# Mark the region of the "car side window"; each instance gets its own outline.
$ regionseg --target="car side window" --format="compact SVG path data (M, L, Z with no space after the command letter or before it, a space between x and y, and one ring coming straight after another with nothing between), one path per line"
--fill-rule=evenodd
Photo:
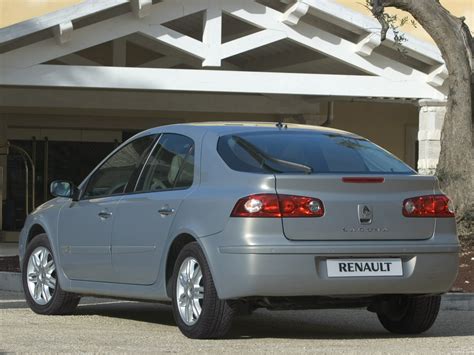
M193 183L194 169L194 144L193 140L186 136L175 134L165 134L161 136L147 162L137 185L135 192L148 192L171 189L190 187Z
M140 170L144 160L148 154L157 135L151 135L139 138L129 143L119 150L113 155L91 176L83 195L83 199L88 199L114 195L123 194L127 189L127 185Z

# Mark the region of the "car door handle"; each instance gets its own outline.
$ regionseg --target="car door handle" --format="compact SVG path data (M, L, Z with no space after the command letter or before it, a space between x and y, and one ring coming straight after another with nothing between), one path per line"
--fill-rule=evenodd
M173 214L175 211L175 209L167 207L165 207L161 208L158 212L163 216L167 216Z
M104 211L102 211L98 213L98 216L103 219L107 219L111 217L112 216L112 212Z

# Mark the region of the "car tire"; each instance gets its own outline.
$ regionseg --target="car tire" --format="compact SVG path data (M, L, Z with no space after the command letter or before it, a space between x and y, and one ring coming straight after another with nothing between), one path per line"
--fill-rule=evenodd
M79 296L75 294L63 291L60 286L57 274L56 265L48 238L46 234L42 234L37 236L28 244L22 266L22 283L26 301L30 308L36 313L44 315L62 315L71 314L76 308L80 300Z
M181 332L188 338L197 339L223 338L230 330L235 312L235 308L233 302L219 299L217 293L209 267L203 252L197 242L193 242L185 246L179 254L175 263L172 280L172 305L174 318ZM189 308L192 313L189 318ZM190 275L195 277L184 277Z
M378 317L384 328L393 333L400 334L420 334L430 329L436 320L440 308L441 296L436 295L434 296L414 296L398 297L390 301L390 312L377 312Z

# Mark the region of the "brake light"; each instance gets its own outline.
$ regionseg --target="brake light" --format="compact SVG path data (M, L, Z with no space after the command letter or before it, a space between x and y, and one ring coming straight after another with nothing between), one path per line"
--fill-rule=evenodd
M407 199L403 202L403 215L406 217L454 217L454 209L451 202L447 196L443 195L427 195L425 196L420 196Z
M231 214L231 217L268 217L272 218L289 217L320 217L324 215L324 207L322 202L318 199L309 197L288 195L264 194L258 194L245 197L239 200L236 204Z
M345 183L382 183L386 180L382 177L343 177L342 180Z

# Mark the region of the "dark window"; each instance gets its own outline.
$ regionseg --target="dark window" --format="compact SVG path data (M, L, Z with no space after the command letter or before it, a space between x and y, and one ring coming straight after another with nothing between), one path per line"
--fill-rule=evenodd
M29 169L28 179L29 185L28 192L29 202L28 211L26 211L26 174L24 161L18 151L12 147L9 152L8 158L7 181L7 193L3 195L5 204L3 210L3 230L20 230L24 224L26 213L31 212L33 207L39 206L52 197L49 193L49 183L53 180L69 180L78 185L100 162L107 155L116 147L116 143L108 142L86 142L39 140L34 139L28 140L10 140L11 145L23 148L31 157L35 165L35 205L32 207L31 190L32 186L31 169Z
M146 157L156 136L152 135L139 138L127 144L108 159L91 177L87 185L83 198L87 199L113 195L122 194L126 191L128 183L135 178L141 168L141 165Z
M383 149L365 139L332 133L284 131L266 132L253 132L224 136L219 139L218 146L218 152L230 168L239 171L261 173L331 173L369 174L374 173L407 174L415 173L410 167Z
M194 145L192 140L185 136L174 134L163 134L159 140L144 169L136 188L137 192L157 191L162 190L180 188L186 188L192 186L194 171Z

